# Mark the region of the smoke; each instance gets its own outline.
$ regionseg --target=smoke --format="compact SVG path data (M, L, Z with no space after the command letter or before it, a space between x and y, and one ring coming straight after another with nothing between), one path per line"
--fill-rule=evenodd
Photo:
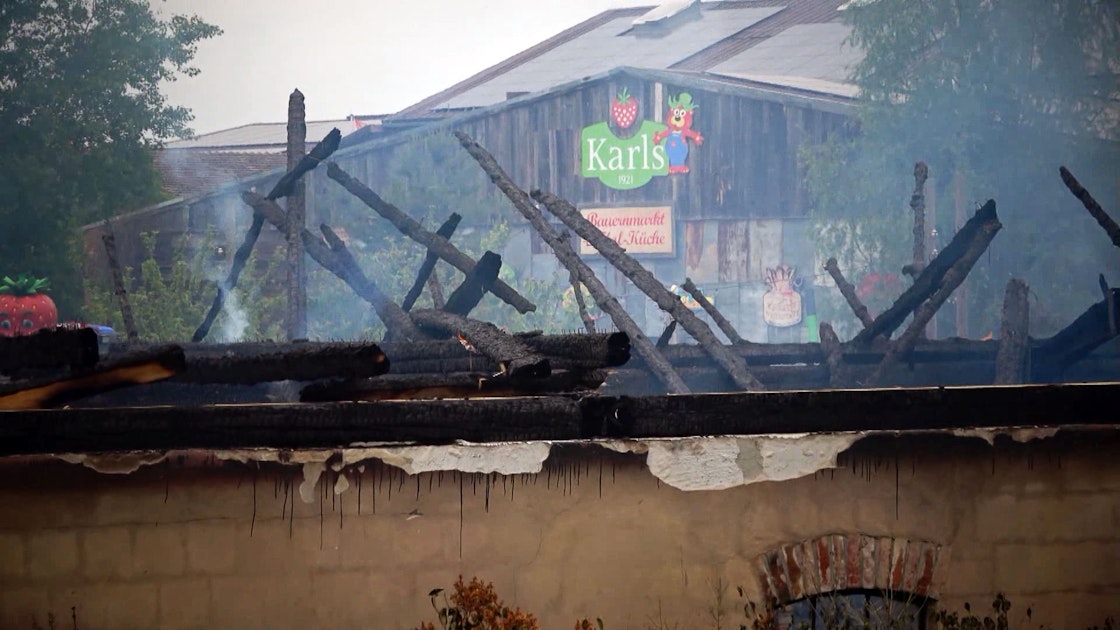
M223 272L220 268L208 266L205 274L207 279L221 287L223 298L222 311L217 321L220 329L220 338L216 340L220 343L231 343L243 341L249 326L249 314L241 304L239 291L229 289Z
M229 291L222 287L225 294L223 308L225 316L222 320L221 328L222 340L227 343L242 341L249 326L248 314L240 304L239 293L235 291Z

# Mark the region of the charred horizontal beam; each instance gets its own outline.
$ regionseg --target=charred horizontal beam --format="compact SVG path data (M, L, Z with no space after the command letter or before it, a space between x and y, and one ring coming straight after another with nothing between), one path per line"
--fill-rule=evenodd
M56 328L42 330L30 335L11 337L0 337L0 374L16 375L23 371L57 368L90 368L99 361L99 342L97 332L89 328L74 329Z
M547 440L564 439L580 435L581 412L579 402L568 398L527 397L514 399L481 399L466 405L460 400L276 404L270 405L219 405L183 408L153 407L24 412L0 412L0 455L69 452L101 452L138 449L225 448L269 447L297 449L330 448L358 443L403 441L424 444L448 444L460 439L475 442L520 440L530 436Z
M186 368L184 354L180 347L172 345L160 347L104 362L93 368L62 377L19 382L0 386L0 410L47 409L102 392L120 388L168 379Z
M876 431L945 430L978 427L1116 425L1115 409L1120 408L1120 383L1081 385L1032 385L989 387L803 391L632 397L529 397L473 400L433 400L253 405L219 405L191 408L62 409L0 412L0 455L200 448L332 448L370 442L395 442L415 444L447 444L459 440L486 442L612 438L643 438Z
M551 365L547 358L534 351L518 339L504 332L493 324L469 319L449 313L427 309L413 312L412 317L421 327L434 333L441 333L450 336L457 336L473 346L474 351L487 356L499 365L500 371L513 377L546 377L551 371Z
M306 386L300 393L300 402L322 402L364 400L409 400L461 398L465 399L499 397L554 395L575 392L589 392L599 387L607 375L603 370L587 371L555 371L545 378L513 378L505 376L492 377L486 374L460 372L449 374L387 375L376 378L316 383Z

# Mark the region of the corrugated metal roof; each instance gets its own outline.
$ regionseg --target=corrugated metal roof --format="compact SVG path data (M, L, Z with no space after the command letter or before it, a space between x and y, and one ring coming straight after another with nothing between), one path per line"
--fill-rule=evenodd
M506 100L508 92L539 92L582 77L599 74L619 65L629 65L653 69L664 69L782 10L781 6L741 8L699 12L695 18L676 25L668 35L654 36L644 35L639 28L633 28L633 19L628 16L613 19L590 31L563 43L481 84L455 95L442 104L443 108L456 109L487 106Z
M195 138L168 142L165 146L169 149L184 149L233 150L241 152L251 149L270 151L284 151L287 139L287 122L274 122L272 123L254 123L201 135ZM371 116L307 122L306 142L312 146L318 142L334 128L339 128L344 137L365 125L380 126L382 117Z
M824 25L827 35L835 41L834 33L828 30L837 26L840 14L837 9L846 0L724 0L720 2L703 2L695 7L702 20L691 22L687 13L670 18L677 21L656 32L660 46L651 54L613 45L618 41L628 41L629 37L615 37L638 18L657 8L651 6L612 10L602 13L401 111L389 118L403 123L442 117L504 100L509 93L540 93L565 82L604 72L614 67L629 66L697 72L706 72L790 29L802 25ZM841 74L855 61L846 50L838 55L813 57L824 64L821 68L803 67L795 72L779 71L775 62L766 71L725 69L725 73L749 75L754 82L788 86L794 89L845 96L851 92L842 86L806 82L813 79L839 83ZM735 24L735 13L746 10L769 11L768 15L735 28L721 28L719 34L705 33L696 38L696 24ZM668 51L682 52L667 66L662 55L669 55ZM587 63L584 56L596 57L602 63ZM573 51L577 53L570 61L563 56ZM534 75L537 69L545 71L540 75ZM580 41L592 38L593 44Z
M851 33L851 28L843 23L824 23L795 25L720 63L708 68L709 72L720 74L739 74L762 75L791 78L818 79L838 83L847 82L853 69L863 57L863 52L845 43Z

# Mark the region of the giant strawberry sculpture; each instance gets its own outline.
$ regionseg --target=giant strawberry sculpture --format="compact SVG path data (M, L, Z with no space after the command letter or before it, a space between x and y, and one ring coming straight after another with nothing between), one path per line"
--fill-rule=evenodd
M0 282L0 336L10 337L30 334L42 329L56 327L58 322L58 310L52 299L42 292L48 288L48 280L21 275L15 279L4 276Z

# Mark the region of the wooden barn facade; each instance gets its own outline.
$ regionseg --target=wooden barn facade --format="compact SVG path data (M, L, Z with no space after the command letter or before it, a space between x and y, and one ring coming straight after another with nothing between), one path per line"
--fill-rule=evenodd
M355 138L331 157L341 168L391 202L407 209L409 192L389 168L426 139L461 130L487 148L521 188L551 192L565 198L646 265L668 287L692 278L748 338L764 341L808 341L800 313L763 313L763 296L774 287L767 274L784 264L803 295L813 288L819 268L806 219L809 208L800 153L805 146L846 130L853 104L849 96L690 73L619 68L604 74L438 120L399 120L365 143ZM126 243L142 231L158 231L160 251L170 251L172 240L186 234L193 243L206 241L223 263L251 222L252 212L237 195L244 189L268 190L280 172L243 181L194 199L117 218L116 235L130 253L140 248ZM502 259L523 279L559 279L555 256L478 172L494 210L489 216L511 222L513 230ZM328 221L360 234L369 214L319 168L307 176L307 225ZM657 334L666 324L651 301L614 273L585 242L578 249L649 334ZM84 238L92 269L99 268L101 226L87 226ZM277 232L264 242L279 244Z

